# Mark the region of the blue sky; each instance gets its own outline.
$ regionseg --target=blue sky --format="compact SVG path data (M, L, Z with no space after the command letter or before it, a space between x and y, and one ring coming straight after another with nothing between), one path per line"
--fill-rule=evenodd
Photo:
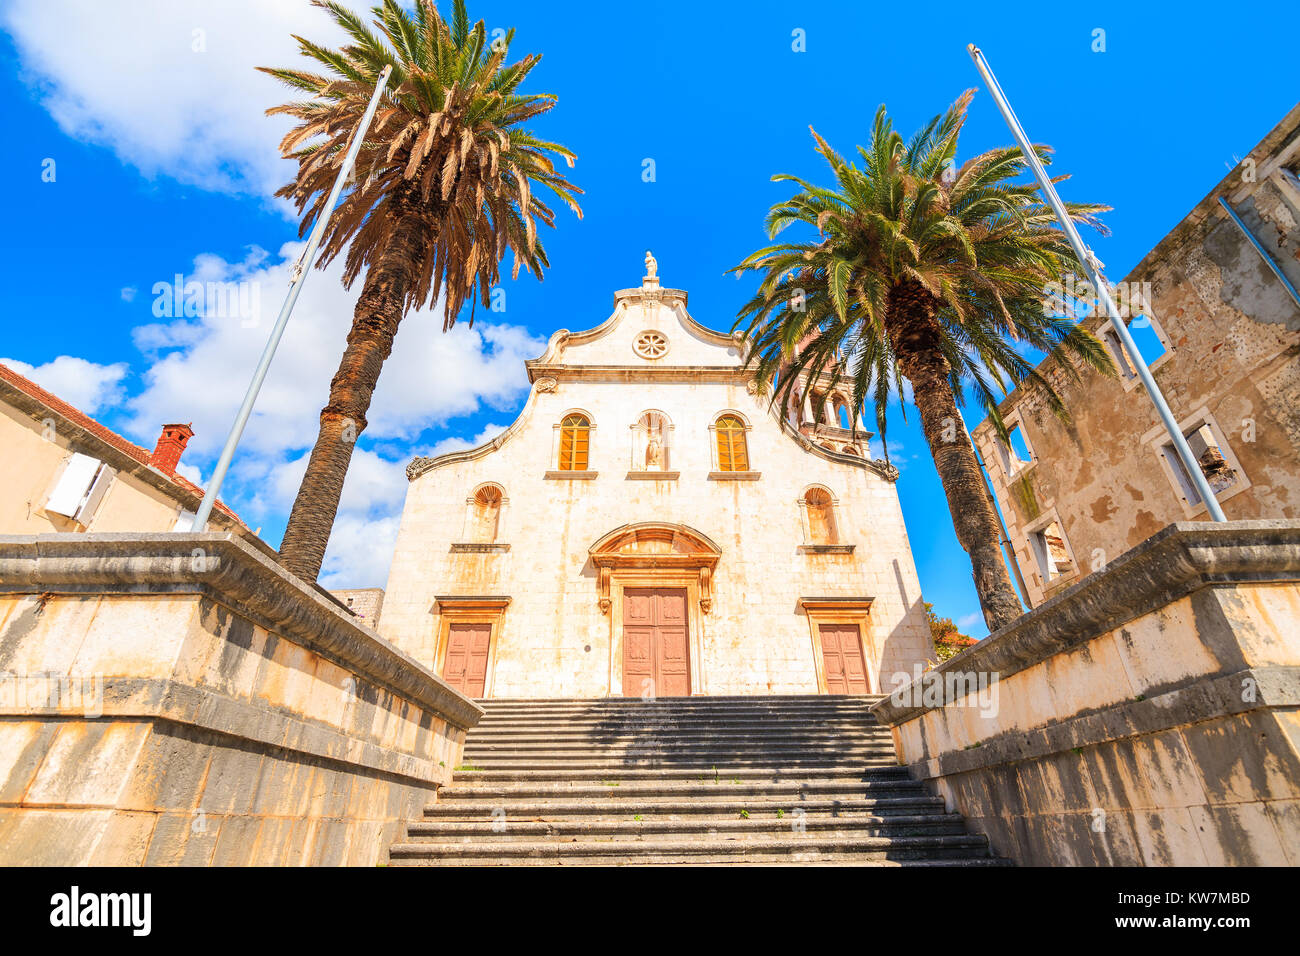
M587 328L609 315L613 290L636 282L645 248L654 249L665 284L689 290L692 315L712 327L728 329L750 285L723 272L763 242L762 216L790 187L768 181L776 171L827 179L807 131L810 124L844 153L864 140L876 105L886 102L900 129L910 131L979 81L964 45L980 44L1033 139L1054 145L1065 198L1109 202L1111 238L1086 237L1118 280L1279 120L1295 101L1294 54L1287 31L1224 26L1220 7L1185 2L1174 15L1134 4L1046 5L994 20L978 5L879 8L865 4L665 3L651 5L479 3L469 9L490 28L517 27L513 53L543 52L528 88L559 94L559 104L538 129L575 150L585 219L561 213L558 230L543 236L554 267L541 285L528 276L507 285L506 311L444 337L429 314L409 316L376 397L372 428L363 436L324 576L326 584L382 585L410 457L467 445L511 422L527 390L522 365L557 327ZM269 193L289 175L274 149L284 127L260 112L284 97L251 66L294 64L292 31L327 42L334 38L322 14L303 2L135 0L130 18L96 1L9 0L0 16L6 180L15 186L3 242L5 332L0 355L142 444L152 445L162 421L194 421L197 435L184 460L205 481L283 290L297 225ZM329 270L312 276L224 496L274 545L278 542L355 299ZM891 454L903 470L898 486L925 596L943 613L984 634L965 556L957 544L915 415L890 423ZM255 287L261 315L159 316L154 288L178 275ZM962 144L963 157L1011 140L989 96L978 92ZM655 160L655 182L642 180L645 159ZM804 31L805 51L792 50L795 30ZM1097 29L1104 30L1105 52L1093 52Z

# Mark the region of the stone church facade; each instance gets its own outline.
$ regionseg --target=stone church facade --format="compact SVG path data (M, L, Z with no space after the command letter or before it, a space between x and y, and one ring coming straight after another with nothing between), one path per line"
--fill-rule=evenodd
M748 382L740 339L712 331L688 315L686 292L661 287L650 255L641 287L616 292L614 314L587 332L556 331L543 356L526 364L533 387L516 422L486 445L409 464L409 485L380 623L381 634L473 698L870 693L890 690L933 652L892 468L865 456L867 432L849 425L845 396L806 387L801 401L780 412Z

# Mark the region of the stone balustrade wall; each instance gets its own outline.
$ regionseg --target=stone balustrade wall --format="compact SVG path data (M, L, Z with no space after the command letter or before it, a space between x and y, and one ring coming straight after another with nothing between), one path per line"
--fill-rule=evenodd
M367 628L315 586L305 584L241 541L227 534L62 534L0 538L0 864L371 865L382 862L404 823L417 817L458 763L465 735L483 711Z
M893 732L901 761L990 839L994 852L1031 865L1300 865L1300 521L1175 523L1069 590L886 698L873 711Z

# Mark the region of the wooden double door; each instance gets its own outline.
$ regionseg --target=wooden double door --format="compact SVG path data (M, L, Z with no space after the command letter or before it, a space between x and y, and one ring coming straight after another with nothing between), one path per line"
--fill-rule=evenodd
M624 696L690 696L689 634L687 612L687 592L685 588L657 587L628 587L623 590L623 690Z
M485 696L485 684L492 630L492 623L452 623L449 627L446 651L442 676L450 686L471 698L480 699Z
M857 624L824 624L818 624L827 694L865 695L869 693L869 689L859 628Z

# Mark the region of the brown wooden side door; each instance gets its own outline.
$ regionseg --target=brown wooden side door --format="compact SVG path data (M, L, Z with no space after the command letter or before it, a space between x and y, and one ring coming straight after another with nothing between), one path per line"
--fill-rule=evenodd
M625 696L690 696L690 669L686 589L682 588L626 588L623 593L624 620L623 625L624 666L623 691Z
M472 698L483 698L485 691L485 682L492 627L490 623L452 623L449 628L448 642L443 669L443 677L449 685Z
M819 628L827 693L836 694L866 695L869 691L858 626L854 624L820 624Z

